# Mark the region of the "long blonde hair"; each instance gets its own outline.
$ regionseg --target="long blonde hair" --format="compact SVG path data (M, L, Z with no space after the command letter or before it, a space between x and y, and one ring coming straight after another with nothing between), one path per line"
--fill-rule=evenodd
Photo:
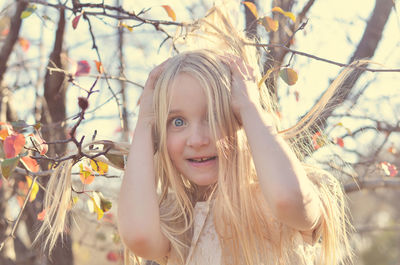
M193 224L193 208L196 201L197 187L178 173L171 161L166 145L166 126L169 109L169 89L176 76L181 73L187 73L199 81L206 95L208 103L208 118L211 132L216 139L221 139L216 142L219 160L219 178L212 191L213 202L213 213L216 229L220 237L224 262L228 264L289 264L294 263L289 254L294 251L301 254L304 260L318 259L321 264L333 265L339 263L344 256L351 262L351 251L348 236L351 226L348 219L344 196L340 183L330 174L317 168L303 165L309 177L315 185L321 202L322 222L320 227L322 238L313 248L313 253L297 247L292 237L286 235L291 235L291 229L280 224L270 216L268 206L258 189L258 181L245 132L233 114L231 107L230 89L232 80L229 68L220 57L222 51L239 56L255 70L257 80L262 79L259 64L259 56L255 46L244 45L251 41L234 28L227 17L218 8L213 8L205 18L198 21L185 37L186 40L206 39L214 49L197 49L185 52L172 58L157 81L155 87L154 108L156 116L155 131L155 164L156 180L160 189L159 200L160 207L161 229L171 243L171 248L179 255L179 264L184 264L190 243ZM287 130L280 130L279 121L275 114L276 106L264 83L259 86L260 103L265 111L274 117L277 129L296 154L305 153L296 140L301 135L307 135L307 130L315 121L336 89L351 72L353 67L344 70L328 89L322 98L300 122ZM62 231L64 215L59 213L62 207L53 202L64 200L49 195L46 205L52 214L44 222L40 232L49 232L45 242L52 247L57 237ZM68 163L52 178L67 179L72 165ZM57 187L55 182L50 181L47 193L52 194ZM317 246L321 244L321 254L319 258L314 258ZM127 154L127 149L114 151L120 154ZM61 196L70 196L69 192L61 192ZM64 191L71 188L66 183Z

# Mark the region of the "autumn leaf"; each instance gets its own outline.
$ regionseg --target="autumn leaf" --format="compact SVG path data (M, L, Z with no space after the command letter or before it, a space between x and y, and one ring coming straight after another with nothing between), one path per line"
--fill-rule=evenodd
M2 129L4 130L0 130L0 138L1 140L5 140L6 137L9 136L8 130L6 129Z
M103 219L101 218L104 216L104 212L100 208L96 202L95 198L94 197L90 197L90 199L91 199L94 212L98 213L97 214L97 220ZM96 193L94 193L94 196L96 196Z
M120 256L119 254L113 251L109 251L107 254L107 257L106 257L108 261L117 262L119 260Z
M314 149L316 150L327 144L328 141L325 135L322 135L322 133L318 131L313 135L312 140Z
M95 160L90 160L90 162L92 169L101 175L103 175L108 172L108 164Z
M97 70L101 75L104 71L104 67L103 69L102 63L96 60L94 61L96 65Z
M72 26L74 30L76 29L78 24L80 20L81 14L79 15L74 17L74 19L72 21Z
M26 141L24 135L17 133L16 133L5 138L4 143L4 151L6 158L11 158L15 157L22 151Z
M83 60L77 62L77 69L75 73L75 76L79 76L84 75L89 73L91 68L88 62L89 61Z
M256 6L254 3L247 1L243 1L242 3L250 10L256 19L258 19L258 14Z
M165 10L170 18L174 21L176 21L176 15L172 8L168 5L162 5L162 6Z
M34 201L36 197L39 190L39 186L38 186L37 182L31 183L33 182L31 177L27 176L26 177L26 178L28 189L33 185L29 200L30 202Z
M32 172L38 172L40 168L39 165L36 160L31 158L32 157L24 156L26 157L22 157L21 160L22 164L24 165L26 169Z
M343 148L344 147L344 143L343 138L339 137L336 137L335 140L336 144Z
M279 26L279 22L275 20L268 16L264 16L266 17L261 18L260 23L263 25L267 32L273 31L276 32L278 30Z
M106 153L105 156L111 163L120 168L124 168L125 166L125 161L123 156L121 155L112 154Z
M394 146L393 144L388 148L388 152L395 155L396 153L397 155L397 150Z
M29 137L30 137L30 141L33 142L34 147L40 152L40 155L42 155L46 154L48 150L48 146L43 139L39 136L32 134L30 134Z
M33 13L34 13L37 8L37 6L33 4L30 4L21 14L20 18L23 19L27 18L28 17Z
M290 68L284 68L280 70L279 74L282 79L290 86L295 84L297 82L298 78L298 76L296 71Z
M42 221L44 220L46 214L46 210L44 209L38 214L37 215L37 220Z
M397 175L398 174L398 170L397 170L396 166L390 163L385 161L386 162L381 162L380 165L381 167L384 171L387 176L389 176L393 177Z
M100 201L100 207L103 212L107 212L108 211L112 208L112 202L104 197L102 193L101 192L97 192L98 197L99 195Z
M19 160L19 157L13 157L15 158L5 159L3 160L1 164L1 171L3 176L7 179L9 178L11 174L18 164Z
M291 12L285 11L281 9L282 8L275 6L277 7L272 8L272 12L278 12L291 19L294 23L296 22L296 18L294 14Z
M120 27L123 27L127 29L131 32L133 31L133 27L121 22L119 24Z
M27 52L28 51L30 46L30 42L26 39L21 37L21 38L18 39L18 42L24 52Z
M82 183L86 185L91 184L94 180L95 176L94 176L89 168L85 166L84 167L82 163L78 166L80 166L80 179Z

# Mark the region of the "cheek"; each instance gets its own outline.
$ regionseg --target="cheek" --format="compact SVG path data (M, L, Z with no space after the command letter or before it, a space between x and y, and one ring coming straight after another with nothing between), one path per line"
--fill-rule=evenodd
M172 133L167 135L167 147L168 153L170 157L173 162L177 160L177 158L179 158L183 152L184 148L184 140L178 135L174 133Z

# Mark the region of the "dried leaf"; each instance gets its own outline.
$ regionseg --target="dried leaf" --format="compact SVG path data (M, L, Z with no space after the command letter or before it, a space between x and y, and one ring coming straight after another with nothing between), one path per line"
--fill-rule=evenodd
M172 8L168 5L162 5L162 6L165 10L170 18L174 21L176 21L176 15Z
M268 32L272 31L276 32L278 30L279 26L279 22L275 20L268 16L264 16L266 17L261 18L261 23L267 31Z
M294 23L296 22L296 18L294 14L291 12L282 10L281 8L277 6L272 9L272 12L278 12L291 19Z
M256 5L254 3L247 1L243 1L242 3L250 10L256 19L258 19L258 14Z
M279 74L282 79L289 85L293 85L297 82L298 78L297 72L294 70L290 68L284 68L280 70Z

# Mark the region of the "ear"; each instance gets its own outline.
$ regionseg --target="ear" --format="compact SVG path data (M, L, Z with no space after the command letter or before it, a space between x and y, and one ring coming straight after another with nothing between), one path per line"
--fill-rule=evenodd
M156 131L154 124L152 127L152 131L153 147L153 154L154 154L158 151L159 141L159 136Z

